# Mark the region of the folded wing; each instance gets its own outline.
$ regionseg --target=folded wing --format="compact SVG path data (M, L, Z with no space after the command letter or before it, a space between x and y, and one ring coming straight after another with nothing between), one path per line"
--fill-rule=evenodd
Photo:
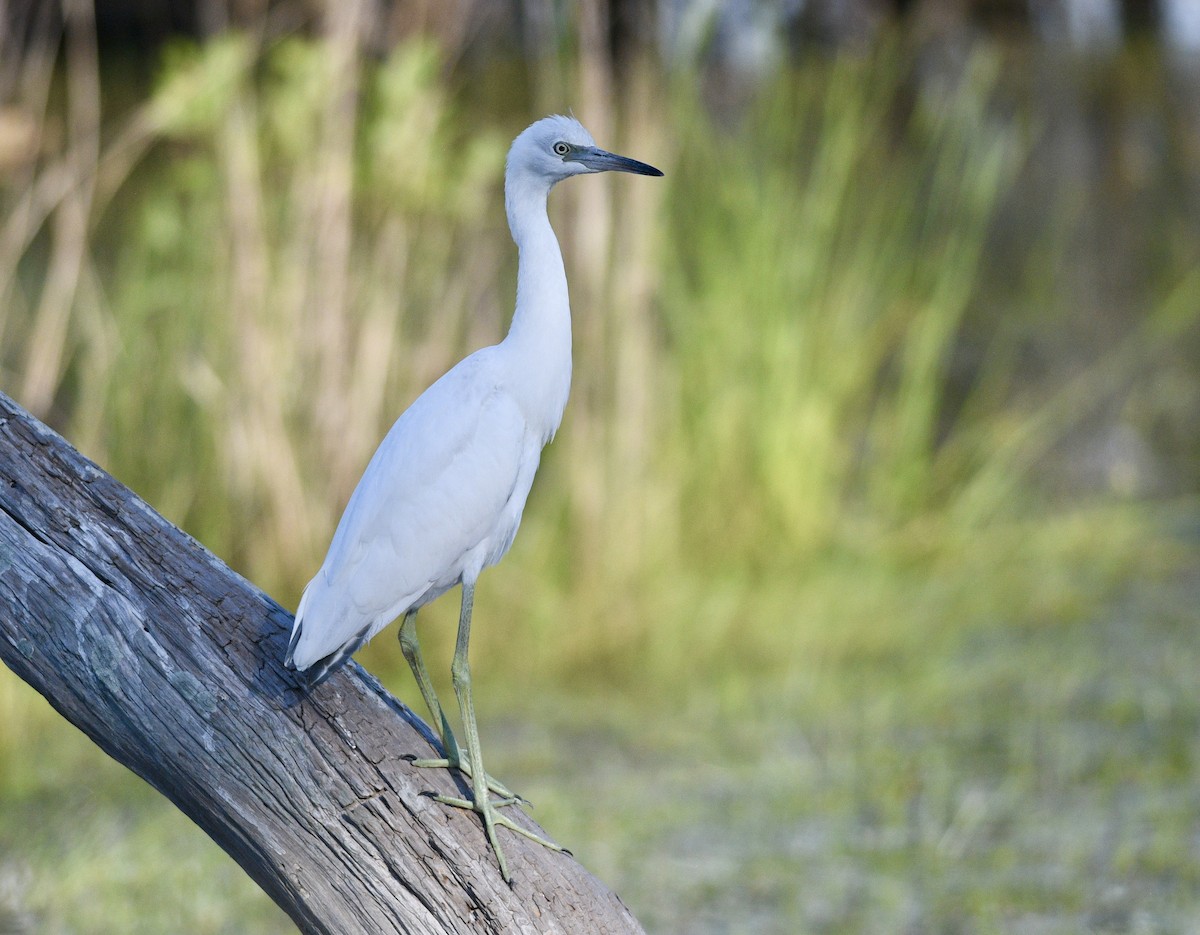
M498 559L511 541L520 512L508 508L520 480L529 471L525 421L515 401L494 381L488 379L488 354L482 351L466 359L426 391L396 422L374 455L347 506L321 568L306 589L296 616L288 661L301 671L320 664L314 680L324 676L377 632L410 608L419 607L459 582L466 565L488 552L487 565Z

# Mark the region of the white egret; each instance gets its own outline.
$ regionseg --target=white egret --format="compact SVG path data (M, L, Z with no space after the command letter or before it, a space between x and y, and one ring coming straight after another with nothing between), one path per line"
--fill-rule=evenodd
M664 174L652 166L598 149L588 131L572 117L551 116L535 122L514 140L506 160L505 199L508 223L519 252L515 313L505 340L469 355L433 384L399 417L376 451L350 499L322 565L301 596L287 654L287 665L306 673L308 685L315 686L390 622L403 615L399 641L443 742L444 758L413 761L420 766L457 768L472 779L472 800L438 796L440 802L478 812L506 882L512 880L495 829L504 826L556 850L561 848L520 828L496 809L522 801L485 773L472 698L468 651L474 589L480 572L501 559L514 540L542 451L559 426L568 397L571 372L571 320L563 258L547 215L547 197L554 184L572 176L612 170L654 176ZM452 672L467 748L461 751L435 693L422 658L415 629L416 610L460 583L463 595Z

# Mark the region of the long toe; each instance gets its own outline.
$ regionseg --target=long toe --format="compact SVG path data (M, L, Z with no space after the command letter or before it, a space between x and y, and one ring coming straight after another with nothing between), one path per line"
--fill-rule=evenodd
M464 757L456 759L446 758L418 758L409 756L404 758L414 766L422 768L432 768L457 769L469 778L473 778L473 773L469 761ZM503 784L489 775L485 774L488 790L503 800L510 800L502 804L520 804L525 806L532 807L532 803L524 797L510 790Z
M565 848L518 825L505 816L497 815L495 819L496 826L507 828L537 843L554 851L569 854L571 853Z
M570 851L555 843L532 832L499 813L497 808L520 803L514 799L491 800L489 796L481 802L457 797L436 794L431 796L433 800L448 806L473 811L479 814L483 821L486 836L496 854L502 875L506 882L511 882L506 860L499 843L496 829L503 827L551 850L569 855Z
M430 792L425 794L438 803L470 811L480 811L474 801L459 797ZM523 805L527 803L518 797L499 798L493 799L489 797L489 803L494 808L501 808L516 805Z

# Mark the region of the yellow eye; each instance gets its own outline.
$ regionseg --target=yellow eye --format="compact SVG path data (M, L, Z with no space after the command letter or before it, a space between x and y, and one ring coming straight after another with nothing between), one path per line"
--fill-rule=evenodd
M559 141L554 144L552 148L554 153L560 156L566 156L571 151L571 147L566 142Z

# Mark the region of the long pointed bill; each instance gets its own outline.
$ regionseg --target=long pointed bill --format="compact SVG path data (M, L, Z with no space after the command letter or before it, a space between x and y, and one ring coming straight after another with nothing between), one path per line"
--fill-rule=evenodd
M663 176L664 172L652 166L633 159L615 154L593 147L581 148L564 158L564 161L576 161L595 172L608 171L618 171L651 176Z

